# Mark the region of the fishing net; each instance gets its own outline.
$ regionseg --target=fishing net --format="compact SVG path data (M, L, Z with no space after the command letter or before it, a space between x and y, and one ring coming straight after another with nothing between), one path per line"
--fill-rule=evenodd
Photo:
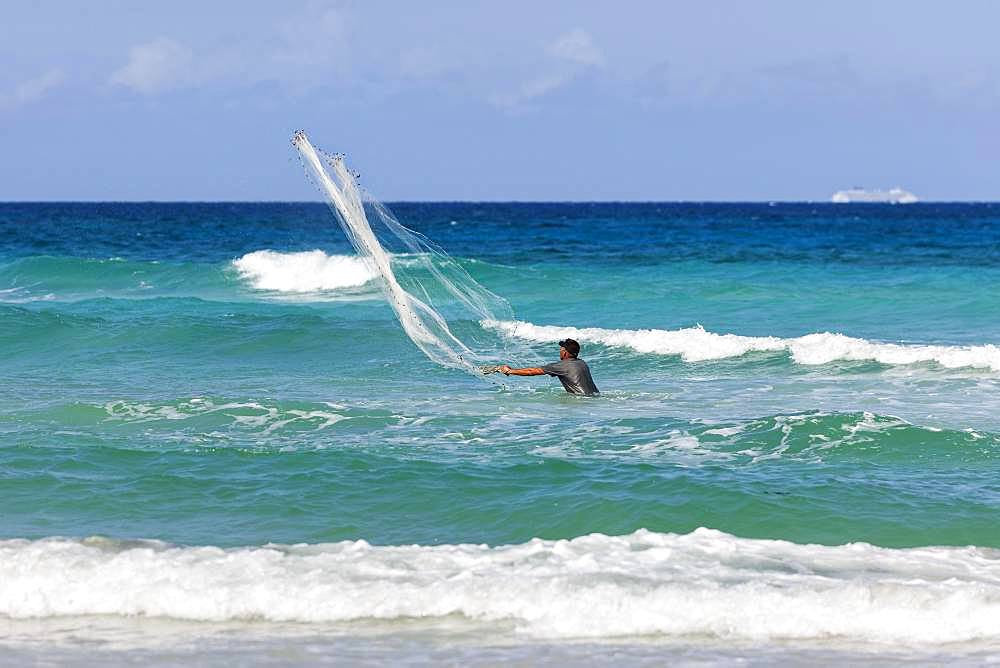
M292 139L307 175L325 196L331 210L356 251L379 275L381 287L407 336L432 360L441 365L479 375L495 373L500 362L519 364L534 360L531 352L512 338L510 333L484 328L482 322L515 321L510 303L478 283L458 260L454 259L421 234L403 226L387 208L360 188L357 175L346 166L343 154L327 154L312 145L303 131L297 131Z

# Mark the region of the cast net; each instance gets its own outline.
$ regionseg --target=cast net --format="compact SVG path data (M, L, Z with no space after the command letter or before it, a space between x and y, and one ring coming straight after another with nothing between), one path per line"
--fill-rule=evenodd
M382 289L407 336L432 360L441 365L479 375L494 373L498 363L526 364L534 357L524 345L517 343L509 333L483 327L484 322L515 321L510 303L477 282L459 261L451 257L421 234L403 226L387 208L360 188L357 175L346 166L343 154L330 155L314 147L303 131L297 131L291 139L308 176L319 188L338 222L358 254L377 272Z

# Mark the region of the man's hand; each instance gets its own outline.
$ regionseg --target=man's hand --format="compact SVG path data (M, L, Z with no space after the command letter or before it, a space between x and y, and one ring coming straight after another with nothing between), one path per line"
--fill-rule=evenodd
M510 366L506 364L500 366L498 370L505 375L510 375L511 371L512 370Z

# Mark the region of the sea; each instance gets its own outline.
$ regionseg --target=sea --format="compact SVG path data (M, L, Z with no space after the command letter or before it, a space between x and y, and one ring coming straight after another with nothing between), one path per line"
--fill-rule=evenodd
M558 360L560 338L575 337L602 393L598 398L569 396L553 377L483 377L436 365L406 336L369 266L358 256L323 203L108 203L0 203L0 665L265 665L308 664L583 665L1000 664L1000 204L656 203L390 203L400 222L433 241L477 281L512 304L514 321L468 323L513 337L540 361Z

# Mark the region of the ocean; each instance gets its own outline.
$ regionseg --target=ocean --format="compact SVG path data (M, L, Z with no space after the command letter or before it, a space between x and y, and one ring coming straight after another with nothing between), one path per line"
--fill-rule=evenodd
M568 396L554 378L478 377L431 363L403 332L370 267L358 258L328 209L320 203L6 203L0 214L0 665L65 664L500 663L750 665L958 663L978 665L1000 656L1000 204L632 203L396 203L389 206L402 223L434 240L480 283L511 302L516 320L459 324L512 336L539 360L555 361L561 338L575 337L602 393L597 399Z

